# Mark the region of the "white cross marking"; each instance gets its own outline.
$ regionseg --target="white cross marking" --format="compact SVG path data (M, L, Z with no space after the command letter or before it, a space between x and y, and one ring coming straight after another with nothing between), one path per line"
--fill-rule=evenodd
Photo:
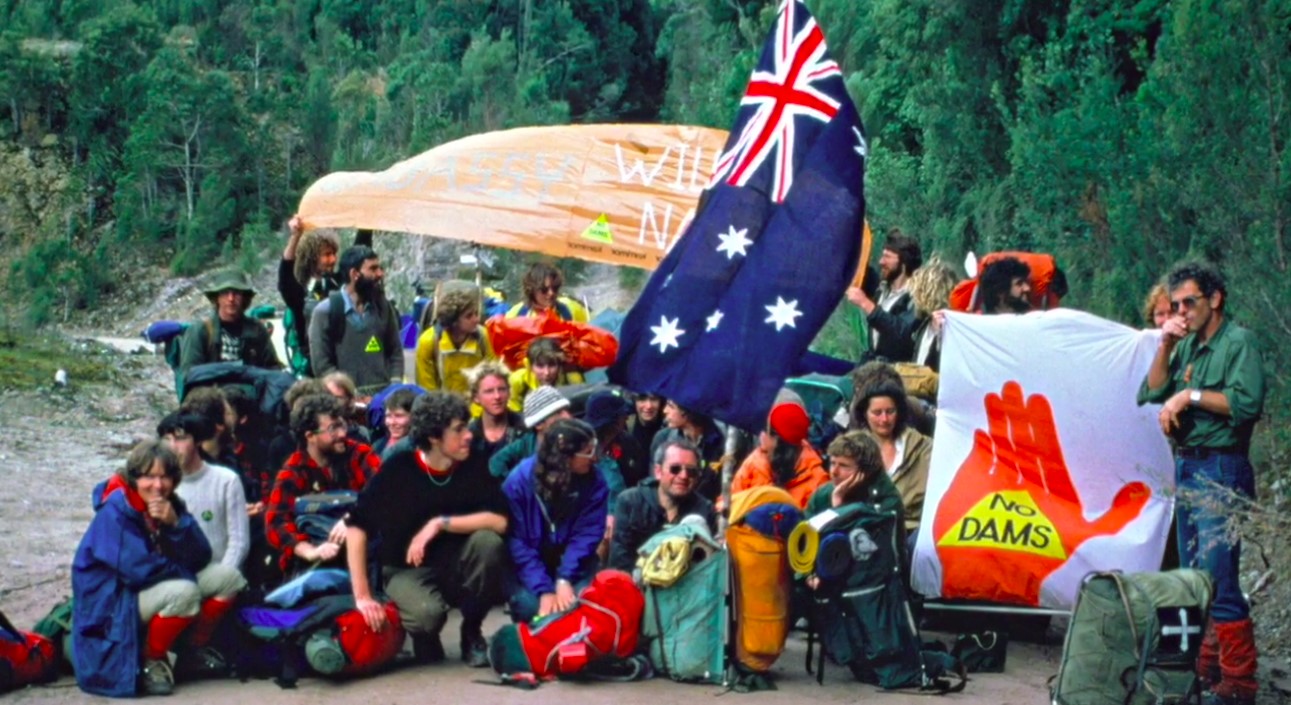
M1202 630L1200 625L1190 626L1188 622L1187 613L1187 609L1179 608L1180 622L1180 626L1163 626L1160 633L1164 636L1180 636L1180 650L1185 653L1189 651L1189 634L1201 634Z

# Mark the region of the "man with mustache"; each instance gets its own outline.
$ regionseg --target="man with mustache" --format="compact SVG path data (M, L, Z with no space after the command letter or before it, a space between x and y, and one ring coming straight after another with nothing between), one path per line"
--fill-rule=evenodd
M358 245L347 249L340 258L339 272L346 284L314 308L309 328L311 363L315 376L322 377L337 370L347 373L358 387L359 401L367 402L373 393L402 380L404 361L399 329L399 314L384 295L384 271L377 253L367 246Z

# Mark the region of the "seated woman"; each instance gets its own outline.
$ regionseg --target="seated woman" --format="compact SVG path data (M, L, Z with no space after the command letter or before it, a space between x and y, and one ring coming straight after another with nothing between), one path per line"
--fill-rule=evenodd
M864 430L878 443L884 467L900 493L905 511L905 528L912 541L919 527L926 488L932 445L931 439L908 425L906 419L907 399L903 386L886 380L865 390L858 390L858 403L856 408L861 411Z
M515 412L521 412L524 407L524 399L532 390L542 386L563 386L584 383L584 378L581 372L567 368L565 354L556 340L549 338L536 338L529 344L524 368L512 372L509 377L510 393L508 408Z
M807 441L810 420L799 396L788 390L782 390L770 412L766 429L760 434L760 445L743 462L732 480L731 489L732 494L757 486L774 485L785 489L797 502L799 508L805 508L816 490L828 481L829 477L825 471L820 456Z
M563 275L560 270L552 265L542 262L535 262L524 275L522 284L525 301L515 305L506 314L507 319L522 316L555 316L563 320L587 324L589 317L586 308L572 298L559 296L563 283Z
M480 410L480 415L472 420L468 427L472 434L471 457L485 462L499 450L522 436L527 430L522 415L507 408L510 399L509 370L499 361L485 361L466 371L472 404Z
M204 600L232 596L242 584L235 571L216 571L210 546L200 527L174 492L182 477L178 457L161 441L151 440L139 444L130 452L125 467L93 490L95 514L76 552L72 568L74 640L71 658L79 686L86 692L110 696L163 695L173 692L173 676L167 655L183 632L190 632L189 647L200 648L209 640L219 616L204 610Z
M608 488L600 473L594 471L596 437L593 429L581 420L563 419L553 424L541 441L536 455L523 461L507 478L503 485L511 513L507 541L516 571L516 583L509 599L512 620L519 623L567 609L574 603L577 588L590 581L598 565L597 549L605 533L608 511Z
M453 287L443 287L435 306L435 324L421 333L416 346L416 383L427 390L441 389L465 395L470 390L465 371L483 361L495 358L489 339L480 326L481 316L481 300L478 288L463 282L453 282Z
M384 403L384 411L382 422L385 432L372 446L372 451L383 459L387 457L398 443L408 437L411 424L411 412L412 406L418 395L414 388L402 388L390 393Z

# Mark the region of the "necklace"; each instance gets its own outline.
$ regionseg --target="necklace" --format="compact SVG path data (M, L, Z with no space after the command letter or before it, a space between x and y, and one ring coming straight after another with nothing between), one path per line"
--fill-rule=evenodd
M442 479L436 476L436 472L432 468L426 458L424 451L418 450L417 457L421 466L429 480L436 486L442 487L446 485L451 481L454 474L452 466L443 476Z

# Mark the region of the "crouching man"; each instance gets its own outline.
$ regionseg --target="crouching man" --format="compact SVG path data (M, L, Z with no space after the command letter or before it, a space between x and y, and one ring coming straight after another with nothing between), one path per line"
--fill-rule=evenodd
M195 648L212 633L219 616L202 609L204 599L233 595L241 585L240 578L221 581L210 575L212 552L208 540L175 492L182 475L178 457L161 441L146 441L133 448L123 469L93 491L95 514L77 550L72 567L74 640L71 657L79 686L86 692L110 696L165 695L173 691L173 677L167 655L186 631Z
M376 555L385 592L398 607L401 621L413 639L414 655L418 663L436 663L445 657L440 635L450 606L462 612L461 659L473 667L488 666L487 647L481 625L490 608L504 600L509 568L503 535L507 529L507 502L483 461L470 458L469 408L465 400L456 394L435 391L417 398L412 407L409 436L412 445L397 446L362 493L349 519L346 541L348 562L357 607L374 630L384 627L385 611L376 599L367 574L369 536L382 537Z

